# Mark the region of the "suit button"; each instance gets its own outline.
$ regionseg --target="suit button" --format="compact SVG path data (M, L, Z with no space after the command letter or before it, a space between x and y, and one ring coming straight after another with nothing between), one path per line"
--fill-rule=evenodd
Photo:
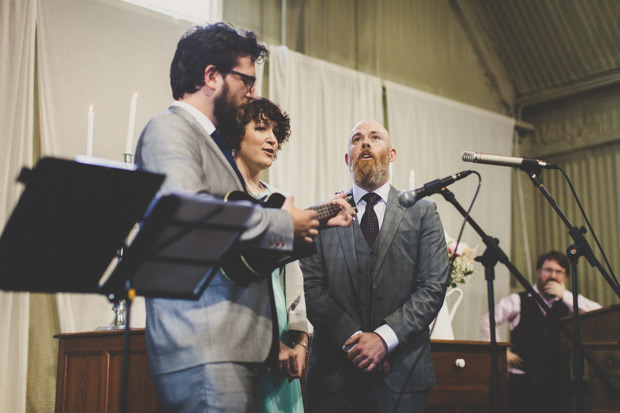
M370 275L374 275L374 270L371 270L370 273Z
M371 253L370 256L371 257L373 257L374 258L376 254L375 253Z

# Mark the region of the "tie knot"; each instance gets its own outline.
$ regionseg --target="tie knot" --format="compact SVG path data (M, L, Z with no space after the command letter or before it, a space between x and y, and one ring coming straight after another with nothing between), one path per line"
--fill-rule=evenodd
M379 195L373 192L370 192L363 196L362 199L363 200L371 207L375 205L381 198Z

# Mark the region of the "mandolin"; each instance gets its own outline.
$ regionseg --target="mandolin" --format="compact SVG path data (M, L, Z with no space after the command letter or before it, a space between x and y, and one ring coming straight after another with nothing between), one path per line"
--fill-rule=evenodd
M259 281L268 276L276 269L288 263L312 254L316 252L314 244L308 244L300 248L296 247L294 251L276 251L260 249L246 249L241 252L237 250L229 250L222 258L220 265L222 273L229 279L237 284L244 285ZM265 208L281 208L287 198L279 193L273 193L259 199L254 198L244 191L231 191L224 197L224 201L249 201ZM313 210L317 212L317 219L320 223L320 228L325 226L326 222L340 212L340 207L332 203L324 203L309 207L308 210ZM345 199L355 210L356 208L353 197L349 195Z

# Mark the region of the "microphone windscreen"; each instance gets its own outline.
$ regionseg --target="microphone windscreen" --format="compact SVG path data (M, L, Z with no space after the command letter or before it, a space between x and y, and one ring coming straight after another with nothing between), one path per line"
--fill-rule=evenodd
M405 207L409 207L415 204L416 200L416 198L413 190L409 190L411 191L401 191L399 195L399 202L401 206Z
M463 153L462 151L462 160L466 162L475 162L476 156L475 157L475 152L468 151L464 151Z

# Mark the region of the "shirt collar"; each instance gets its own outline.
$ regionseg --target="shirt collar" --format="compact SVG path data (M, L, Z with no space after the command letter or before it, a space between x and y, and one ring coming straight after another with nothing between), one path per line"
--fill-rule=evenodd
M385 184L378 188L373 192L380 196L383 202L387 203L387 201L390 189L390 183L386 182ZM358 204L358 203L364 195L368 193L368 192L354 183L353 186L353 195L355 203Z
M214 125L211 121L206 115L196 108L190 104L186 102L177 100L173 102L171 106L176 106L184 109L190 113L199 123L210 136L216 129Z

